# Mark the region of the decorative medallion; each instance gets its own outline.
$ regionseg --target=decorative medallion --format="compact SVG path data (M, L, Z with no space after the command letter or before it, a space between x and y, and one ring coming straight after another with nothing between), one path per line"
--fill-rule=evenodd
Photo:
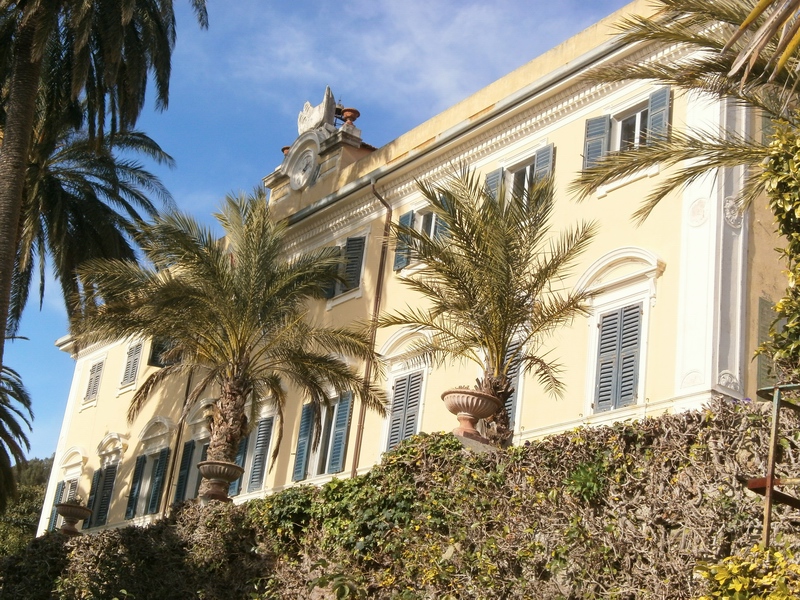
M737 229L741 227L743 218L741 208L736 198L732 196L729 196L725 198L723 205L724 217L729 226Z

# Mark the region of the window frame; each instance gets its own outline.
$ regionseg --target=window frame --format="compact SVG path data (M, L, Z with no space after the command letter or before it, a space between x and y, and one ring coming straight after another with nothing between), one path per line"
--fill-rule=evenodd
M326 297L328 310L342 302L354 298L360 297L363 293L363 279L368 255L369 243L369 229L360 229L350 233L345 237L337 240L332 247L337 247L344 258L347 251L347 245L350 239L363 239L363 246L361 252L361 257L357 285L352 287L344 288L342 282L336 282L328 292ZM341 268L343 277L347 268L347 261L343 259Z
M300 482L335 476L344 471L345 466L354 399L352 393L348 392L331 400L329 405L319 407L323 411L320 422L322 428L319 445L314 449L313 442L315 431L315 416L313 410L310 417L311 423L306 440L305 457L305 473L302 477L298 477L297 468L297 454L300 450L300 441L302 436L298 432L298 438L295 444L295 459L292 470L292 482ZM341 446L342 450L341 461L341 468L333 471L332 458L338 433L342 433ZM346 406L346 413L339 412ZM304 407L313 405L306 403ZM302 428L302 413L300 426ZM344 404L346 398L347 404Z

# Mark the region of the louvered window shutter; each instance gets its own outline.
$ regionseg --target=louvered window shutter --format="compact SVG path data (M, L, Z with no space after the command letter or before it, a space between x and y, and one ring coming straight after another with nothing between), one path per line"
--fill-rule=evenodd
M670 103L670 87L662 87L652 93L649 98L648 110L647 137L647 143L657 140L666 140L668 135Z
M248 491L254 491L262 488L267 464L269 448L274 421L273 417L260 420L258 424L253 458L250 476L248 484Z
M345 283L342 289L342 293L359 287L365 246L365 237L355 237L347 239L344 252L345 261L344 270L344 277Z
M158 512L160 505L165 475L170 453L170 448L164 448L159 453L154 465L147 510L147 514L154 514Z
M519 359L515 358L511 364L508 371L508 378L510 383L514 390L510 397L506 400L505 407L508 416L510 429L513 429L516 410L519 383L520 363ZM516 341L510 344L503 362L507 362L518 350L520 346L520 342Z
M610 147L611 117L607 115L595 118L587 119L583 163L583 168L586 169L591 167L603 156L609 151Z
M249 440L249 437L243 437L240 441L235 459L235 463L244 468L246 458L247 448ZM229 485L229 496L234 496L240 494L243 477L243 475Z
M72 479L67 482L66 499L68 501L72 501L76 499L78 483L77 479Z
M93 474L87 503L87 507L92 511L92 515L88 518L84 520L83 529L87 529L95 524L98 507L98 495L103 473L102 469L97 469Z
M599 328L597 379L595 401L595 411L600 412L612 409L617 382L618 346L619 339L621 311L617 310L601 316Z
M329 474L334 474L343 471L350 421L350 416L352 400L352 394L349 392L343 394L336 406L336 411L333 426L333 430L330 454L326 472Z
M55 528L57 523L58 515L56 510L55 505L60 503L62 499L66 485L64 481L59 481L57 485L53 501L53 504L47 530L52 532Z
M401 441L415 434L421 396L422 372L415 372L395 380L390 421L390 426L387 450L391 450Z
M181 502L185 499L187 484L191 471L194 452L196 443L195 440L190 440L184 443L181 458L177 483L173 503Z
M99 385L103 367L103 362L98 362L91 367L85 400L90 400L96 398L99 390Z
M195 484L195 489L192 497L195 498L199 495L199 489L202 481L202 477L198 469L197 478ZM206 461L207 457L208 450L209 444L205 443L201 448L200 459L197 463Z
M141 356L142 346L141 342L133 345L128 349L125 368L121 385L129 384L135 381Z
M102 479L102 488L97 513L97 517L94 521L93 525L102 525L106 524L108 513L110 507L117 470L117 465L113 464L108 466L103 470Z
M598 351L598 363L595 411L599 412L630 405L636 402L637 396L639 361L641 342L642 305L635 304L601 315Z
M293 481L299 481L306 478L309 453L311 442L311 436L313 428L313 420L315 408L313 404L305 404L302 409L292 478Z
M337 289L340 285L337 281L333 281L324 289L324 298L329 299L333 298L337 294ZM335 249L341 256L341 248L337 247Z
M535 157L535 163L533 171L533 179L536 180L549 176L552 172L555 158L554 144L548 144L536 152Z
M485 184L486 189L489 194L497 200L497 197L503 175L503 169L499 168L486 175Z
M393 269L397 271L407 266L410 262L410 248L408 242L408 236L400 234L397 239ZM414 211L409 211L399 216L399 225L402 227L412 228L414 221Z
M434 216L435 222L434 220L433 235L434 239L439 239L448 234L449 232L449 227L447 223L440 215L436 214ZM442 194L439 194L439 200L443 209L449 214L451 209L450 208L446 197Z
M141 455L137 457L132 478L131 487L126 508L125 519L127 520L135 517L139 498L142 479L147 459L145 455Z

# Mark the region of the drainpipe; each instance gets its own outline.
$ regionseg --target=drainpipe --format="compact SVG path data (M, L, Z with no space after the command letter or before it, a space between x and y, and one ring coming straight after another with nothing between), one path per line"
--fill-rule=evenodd
M161 519L166 518L167 512L171 504L169 501L170 493L174 485L173 480L175 469L177 464L180 459L179 455L179 451L183 435L183 426L185 422L185 414L181 414L177 427L177 432L174 451L171 452L169 468L166 481L169 483L164 487L168 497L162 499ZM183 407L185 407L190 391L192 376L191 370L188 376L185 390ZM186 411L182 409L182 413Z
M370 345L374 352L375 346L377 324L383 293L383 285L388 249L389 237L391 229L392 209L389 203L377 192L376 185L377 180L373 178L371 182L372 193L386 209L385 222L377 280L371 320ZM361 452L366 414L366 404L362 401L360 406L358 423L351 474L351 478L356 476ZM364 385L366 390L372 375L373 361L370 357L366 363L364 373Z

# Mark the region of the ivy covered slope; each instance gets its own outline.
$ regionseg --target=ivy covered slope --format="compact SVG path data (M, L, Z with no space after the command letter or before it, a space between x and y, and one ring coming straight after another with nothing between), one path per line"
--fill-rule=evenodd
M451 435L418 436L402 444L367 475L351 480L336 480L320 488L303 485L246 505L185 506L175 517L147 529L128 528L67 540L55 533L35 541L25 552L5 560L0 569L0 598L271 598L503 598L584 599L697 598L713 592L695 572L698 562L718 563L723 557L750 549L760 536L762 499L744 489L741 479L764 475L770 416L757 405L715 401L708 409L609 427L584 428L521 447L493 453L470 453ZM784 428L779 467L781 474L797 476L800 442L797 418L788 413L781 416ZM774 525L780 543L800 547L792 520L800 517L797 513L777 506Z

